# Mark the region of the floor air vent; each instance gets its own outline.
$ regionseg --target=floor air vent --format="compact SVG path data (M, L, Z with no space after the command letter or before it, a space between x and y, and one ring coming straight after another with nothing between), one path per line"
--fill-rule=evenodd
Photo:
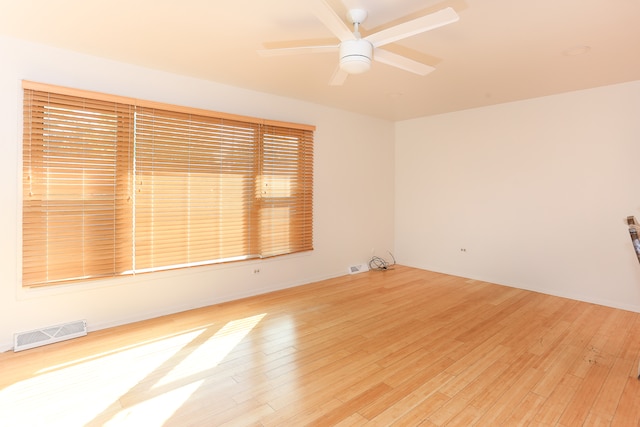
M368 271L370 270L366 264L359 264L357 265L352 265L351 267L350 265L348 270L350 274L355 274Z
M81 320L60 325L52 326L46 328L14 334L14 352L41 346L74 338L87 335L86 320Z

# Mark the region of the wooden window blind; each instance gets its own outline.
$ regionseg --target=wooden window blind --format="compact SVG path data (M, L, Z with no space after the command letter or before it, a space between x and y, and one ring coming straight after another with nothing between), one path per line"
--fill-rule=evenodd
M23 286L36 286L254 258L260 258L312 250L313 128L187 108L73 90L61 90L25 81L24 101L23 186Z
M234 259L259 255L258 249L251 244L252 224L255 207L254 189L259 157L258 125L148 108L142 108L137 111L136 132L136 200L135 205L136 269L149 269L206 262L211 260Z
M133 138L133 108L128 105L35 91L24 90L23 185L23 284L37 285L77 279L112 276L131 269L131 254L132 206L130 202Z
M257 196L260 204L258 224L260 228L260 247L263 255L270 256L308 250L312 245L312 202L313 176L312 172L313 148L310 133L298 130L272 126L265 126L262 130L261 170L258 177Z

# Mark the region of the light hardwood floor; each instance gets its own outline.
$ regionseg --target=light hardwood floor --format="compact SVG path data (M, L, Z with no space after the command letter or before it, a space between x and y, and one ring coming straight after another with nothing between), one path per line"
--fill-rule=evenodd
M640 314L401 266L389 271L362 273L92 333L86 337L18 353L0 353L0 425L185 426L334 426L444 426L638 426L640 421L640 381L636 378L640 353Z

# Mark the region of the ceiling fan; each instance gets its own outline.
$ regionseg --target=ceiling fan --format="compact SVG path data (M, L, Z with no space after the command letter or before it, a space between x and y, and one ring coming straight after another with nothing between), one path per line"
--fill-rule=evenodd
M346 17L353 26L353 32L324 0L313 0L312 4L314 13L318 18L341 42L335 45L308 46L287 48L263 49L257 52L263 56L287 55L308 53L339 52L339 65L330 81L330 85L342 85L349 74L358 74L370 70L372 60L387 64L419 75L425 75L434 70L433 67L394 53L380 47L390 43L458 21L459 17L451 7L394 26L369 35L363 38L360 34L359 27L367 17L367 11L363 9L350 9Z

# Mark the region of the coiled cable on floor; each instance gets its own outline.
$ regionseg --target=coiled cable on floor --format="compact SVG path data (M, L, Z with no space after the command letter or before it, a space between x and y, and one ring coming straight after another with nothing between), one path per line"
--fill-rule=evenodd
M383 271L391 269L396 264L396 260L391 252L389 252L392 259L391 263L382 258L377 256L373 256L370 260L368 264L370 270Z

